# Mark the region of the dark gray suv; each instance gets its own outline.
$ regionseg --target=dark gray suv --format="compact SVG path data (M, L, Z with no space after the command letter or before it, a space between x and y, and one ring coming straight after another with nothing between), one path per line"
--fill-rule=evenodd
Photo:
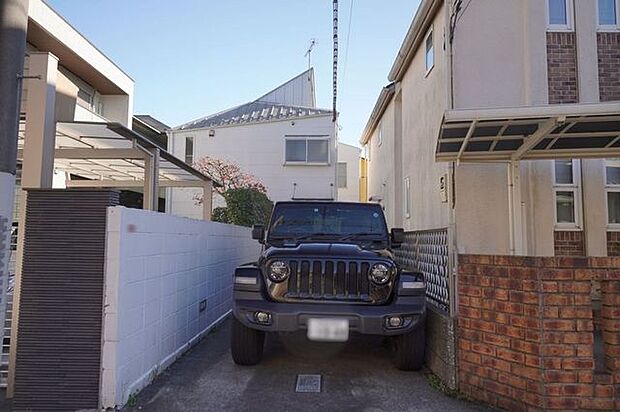
M346 341L351 331L366 334L390 336L393 342L394 362L399 369L414 370L421 368L424 360L425 330L425 283L422 274L404 270L395 262L393 248L398 248L404 239L403 229L388 231L382 208L378 204L334 202L280 202L275 205L268 227L255 226L252 236L265 246L257 262L237 267L234 276L233 324L231 342L233 360L239 365L254 365L261 361L265 333L305 330L309 339L320 341Z

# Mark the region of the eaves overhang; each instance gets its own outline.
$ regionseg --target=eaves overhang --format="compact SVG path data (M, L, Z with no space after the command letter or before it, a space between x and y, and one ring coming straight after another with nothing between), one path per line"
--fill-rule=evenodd
M392 99L395 93L396 86L395 83L390 83L381 90L369 119L363 131L360 139L360 143L362 146L367 144L380 121L380 120Z
M410 63L414 56L417 49L422 42L427 30L439 8L443 2L442 0L422 0L395 59L388 76L388 80L392 82L401 81L408 68Z

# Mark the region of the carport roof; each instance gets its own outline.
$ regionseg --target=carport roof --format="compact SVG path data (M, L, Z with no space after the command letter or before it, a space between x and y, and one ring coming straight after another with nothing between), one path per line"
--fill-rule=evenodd
M158 177L160 186L200 186L211 179L176 157L154 142L119 123L91 122L58 122L56 126L55 153L54 167L85 179L100 181L98 186L115 187L123 187L136 186L145 179L145 158L152 155L152 151L157 151L159 156ZM23 149L23 134L19 142L20 149Z
M436 161L445 161L479 162L566 158L600 158L620 156L620 103L599 103L595 104L576 104L472 110L468 109L447 111L443 118L436 146Z

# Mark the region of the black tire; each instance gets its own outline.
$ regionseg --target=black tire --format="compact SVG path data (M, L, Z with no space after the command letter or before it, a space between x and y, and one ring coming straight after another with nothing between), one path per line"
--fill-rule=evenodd
M233 316L232 322L231 341L231 352L234 362L239 365L248 366L258 364L262 359L265 336L265 332L250 328L244 325Z
M406 334L396 336L392 338L393 342L393 360L396 367L401 370L408 371L416 371L421 369L424 363L425 355L425 323L423 320L414 330Z

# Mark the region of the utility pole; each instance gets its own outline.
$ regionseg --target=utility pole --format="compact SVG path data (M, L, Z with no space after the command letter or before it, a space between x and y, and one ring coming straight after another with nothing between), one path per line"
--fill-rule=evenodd
M26 36L28 17L28 0L0 0L0 340L3 334L6 304L6 292L8 280L8 271L10 247L10 229L12 225L15 183L18 132L20 116L21 87L26 47Z
M337 119L337 80L338 58L338 0L333 0L333 112L332 121L335 123Z

